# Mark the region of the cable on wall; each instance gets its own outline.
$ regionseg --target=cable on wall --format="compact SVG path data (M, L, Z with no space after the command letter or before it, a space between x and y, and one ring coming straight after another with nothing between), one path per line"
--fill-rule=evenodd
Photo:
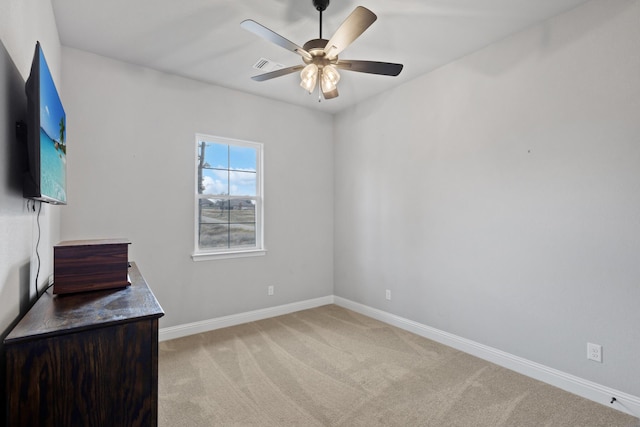
M39 297L38 286L38 282L39 274L41 266L41 261L39 253L39 245L41 237L40 216L42 208L42 202L39 202L38 207L36 218L37 228L38 232L35 250L37 261L37 268L35 280L34 284L35 292L36 296ZM35 202L34 200L32 209L35 211Z
M41 259L39 253L39 246L41 238L41 232L40 217L42 209L42 202L38 201L38 207L36 216L37 230L37 239L35 249L37 264L36 276L34 282L34 287L36 299L39 299L48 289L52 285L49 285L39 293L38 287L38 283L39 275L41 267ZM27 202L27 209L36 212L36 200L32 200Z

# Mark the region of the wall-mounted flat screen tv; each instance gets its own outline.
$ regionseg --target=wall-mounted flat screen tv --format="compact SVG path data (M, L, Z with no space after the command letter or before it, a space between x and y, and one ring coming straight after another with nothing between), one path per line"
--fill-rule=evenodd
M67 204L66 175L66 156L67 152L66 131L66 115L41 46L39 41L36 46L30 74L25 86L27 98L27 170L24 178L23 193L24 197L54 204Z

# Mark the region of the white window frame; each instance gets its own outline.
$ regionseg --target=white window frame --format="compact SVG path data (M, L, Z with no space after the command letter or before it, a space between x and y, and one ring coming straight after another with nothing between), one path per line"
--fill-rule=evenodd
M266 254L264 243L264 195L263 178L264 174L263 159L264 144L260 143L197 133L195 137L195 154L194 201L194 249L192 256L192 261L202 261L220 259L262 256ZM199 203L201 198L211 198L200 194L198 190L200 184L198 180L199 154L199 142L209 142L235 146L255 148L257 153L256 164L256 194L255 198L256 242L255 247L245 247L217 249L213 248L199 248L200 221L199 214ZM224 198L232 199L236 196L225 196ZM246 199L245 195L236 197Z

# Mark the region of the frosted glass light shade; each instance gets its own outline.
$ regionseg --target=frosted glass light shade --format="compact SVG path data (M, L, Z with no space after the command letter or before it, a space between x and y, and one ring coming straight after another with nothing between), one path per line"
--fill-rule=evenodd
M321 81L323 92L329 92L335 90L340 79L340 75L335 67L331 65L328 65L323 68L322 73L322 79Z
M312 93L316 85L318 74L318 67L314 64L307 64L301 72L301 81L300 86L304 88L307 92Z

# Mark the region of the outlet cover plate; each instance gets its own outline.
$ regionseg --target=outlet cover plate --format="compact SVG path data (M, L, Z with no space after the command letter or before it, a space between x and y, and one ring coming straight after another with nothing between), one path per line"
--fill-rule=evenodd
M602 346L598 344L588 343L587 344L587 359L602 363Z

